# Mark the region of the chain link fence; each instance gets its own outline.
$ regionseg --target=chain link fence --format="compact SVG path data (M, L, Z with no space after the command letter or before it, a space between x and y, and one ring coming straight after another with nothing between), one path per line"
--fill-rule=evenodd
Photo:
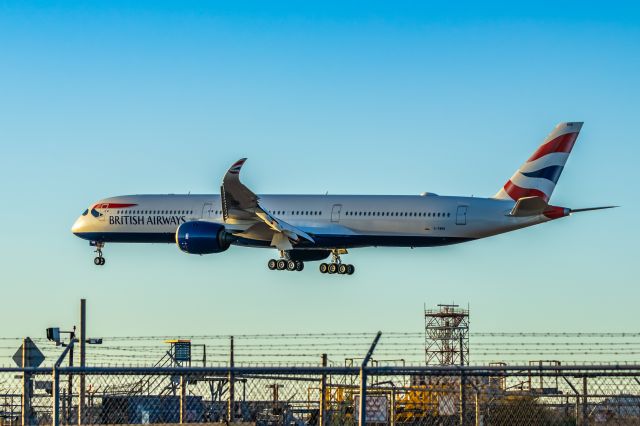
M168 424L191 423L265 425L355 425L359 423L360 411L364 405L366 423L376 425L640 425L640 366L539 366L429 367L370 367L362 370L352 367L334 367L208 368L62 367L51 369L30 369L10 368L0 369L0 424ZM360 401L365 382L365 405Z

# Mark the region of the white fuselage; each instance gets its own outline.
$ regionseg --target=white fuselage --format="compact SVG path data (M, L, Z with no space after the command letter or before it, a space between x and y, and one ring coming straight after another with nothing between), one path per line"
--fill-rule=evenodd
M315 242L301 241L295 248L329 249L373 246L420 247L453 244L498 234L552 220L543 214L525 217L515 217L509 215L514 206L514 201L483 198L428 195L416 196L318 195L260 195L260 203L269 213L312 235ZM82 238L97 242L175 242L175 233L180 224L191 221L208 221L218 223L236 234L251 228L255 221L223 218L220 195L131 195L103 199L92 205L73 225L72 232ZM271 247L271 240L249 233L235 240L234 244L257 247Z

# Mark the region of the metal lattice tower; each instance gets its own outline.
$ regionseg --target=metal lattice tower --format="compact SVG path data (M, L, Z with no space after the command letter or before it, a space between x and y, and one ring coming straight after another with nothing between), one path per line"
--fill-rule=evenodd
M425 321L425 352L427 365L469 365L469 309L461 309L458 305L450 304L439 304L437 309L424 309Z

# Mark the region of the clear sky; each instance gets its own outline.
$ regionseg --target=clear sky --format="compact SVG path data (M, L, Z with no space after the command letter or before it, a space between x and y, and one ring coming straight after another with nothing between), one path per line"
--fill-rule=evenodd
M363 2L164 1L0 2L0 180L2 187L0 255L1 336L42 336L45 326L74 324L81 296L88 299L91 335L140 335L366 331L421 331L423 306L452 301L471 306L472 331L628 331L638 330L638 181L640 89L640 12L636 2ZM173 245L106 245L107 266L94 267L90 246L70 233L72 222L90 203L107 196L137 193L215 193L228 166L242 156L250 158L243 170L245 183L259 193L417 194L424 191L455 195L489 196L495 193L559 121L586 121L551 202L574 208L618 203L623 208L579 215L502 236L441 249L356 249L345 259L358 267L353 277L322 276L311 263L303 273L269 272L265 263L276 252L233 247L223 254L199 257L183 254Z

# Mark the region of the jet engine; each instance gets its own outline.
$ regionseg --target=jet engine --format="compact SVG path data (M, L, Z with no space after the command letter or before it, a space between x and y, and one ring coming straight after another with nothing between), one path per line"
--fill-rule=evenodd
M184 252L191 254L206 254L219 253L227 250L235 238L226 231L224 226L216 223L201 221L190 221L182 224L178 227L175 237L177 246Z

